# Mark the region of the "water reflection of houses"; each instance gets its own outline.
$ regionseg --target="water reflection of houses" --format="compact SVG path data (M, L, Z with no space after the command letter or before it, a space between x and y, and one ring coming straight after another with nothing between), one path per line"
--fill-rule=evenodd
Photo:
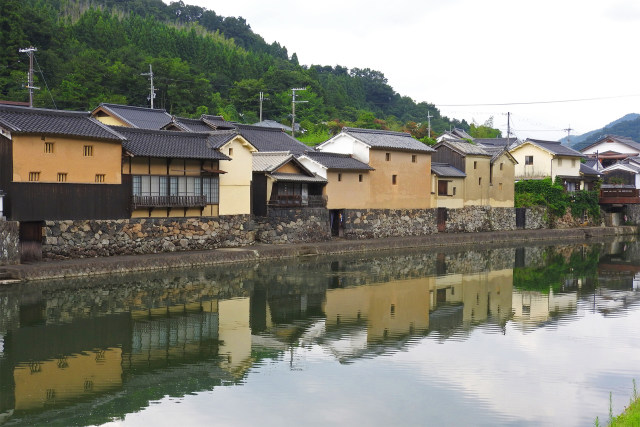
M147 406L150 402L168 395L178 396L242 381L253 364L265 357L277 357L285 349L309 342L334 350L339 361L407 346L413 339L433 333L439 338L447 338L453 331L466 330L481 322L504 325L510 313L511 270L486 271L486 258L423 253L363 261L360 257L271 265L261 268L216 269L186 273L114 277L104 281L52 282L44 286L26 286L15 292L0 291L0 414L12 414L34 424L43 423L52 410L63 424L101 423ZM436 276L440 258L448 260L447 274ZM508 260L513 250L502 257Z

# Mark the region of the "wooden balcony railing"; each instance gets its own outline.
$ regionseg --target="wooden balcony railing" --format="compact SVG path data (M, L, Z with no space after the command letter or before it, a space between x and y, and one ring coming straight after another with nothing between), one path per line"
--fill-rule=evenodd
M207 205L206 196L202 195L198 196L144 196L134 195L132 198L132 209L150 207L203 207Z
M634 188L614 187L608 188L601 188L600 193L600 203L605 204L636 204L640 203L639 190Z
M302 199L302 195L277 195L269 202L269 206L276 207L326 207L327 203L327 197L320 195L311 195L307 196L306 201Z

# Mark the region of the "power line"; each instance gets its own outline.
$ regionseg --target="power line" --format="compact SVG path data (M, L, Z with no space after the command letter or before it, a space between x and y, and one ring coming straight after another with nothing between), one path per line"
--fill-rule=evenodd
M611 99L615 99L633 97L639 97L640 94L633 95L625 95L602 97L586 98L570 99L560 100L538 101L522 102L500 103L489 103L467 104L434 104L438 107L465 107L488 106L502 106L525 105L545 104L560 103L578 102L591 101Z
M57 106L52 95L52 93L49 88L47 82L40 66L37 60L37 58L34 54L34 59L40 73L45 84L45 86L50 96L50 97L55 109L57 109Z

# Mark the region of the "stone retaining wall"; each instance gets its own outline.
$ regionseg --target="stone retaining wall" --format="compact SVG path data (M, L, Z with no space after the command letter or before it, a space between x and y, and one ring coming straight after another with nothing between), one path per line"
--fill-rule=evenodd
M257 227L256 241L272 244L293 243L314 242L330 240L331 236L329 217L329 210L322 208L288 209L286 208L271 208L268 213L268 217L255 219Z
M430 209L402 210L380 209L367 209L365 210L345 210L343 219L344 229L344 237L351 239L364 239L394 237L405 236L416 236L432 234L437 232L436 217L436 209Z
M46 221L43 230L43 258L55 259L78 258L101 256L144 254L165 252L203 250L224 247L235 247L253 244L255 240L255 226L248 215L238 215L209 218L146 218L140 219L104 220Z
M20 261L19 238L19 223L15 221L8 221L0 220L0 265L5 265L18 264Z
M206 250L224 247L238 247L252 245L257 242L271 244L318 242L331 240L329 211L323 208L309 209L291 209L279 208L270 210L267 217L253 218L247 215L193 218L143 218L114 220L46 221L43 230L42 254L44 259L62 259L184 251ZM344 210L343 215L344 237L348 239L375 239L393 237L424 236L437 233L437 209L396 210L369 209L365 210ZM516 230L515 208L492 208L484 206L472 206L459 209L449 209L446 224L446 233L466 233ZM546 210L542 208L533 208L526 211L525 229L548 229ZM17 249L17 229L15 235Z

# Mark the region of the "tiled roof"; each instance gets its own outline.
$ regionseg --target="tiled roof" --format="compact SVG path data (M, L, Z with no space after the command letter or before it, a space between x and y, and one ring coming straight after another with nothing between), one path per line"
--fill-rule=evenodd
M174 124L181 129L188 132L210 132L215 129L211 126L206 124L202 119L198 119L186 118L174 116L172 122Z
M472 141L477 144L485 147L489 146L496 147L507 147L513 145L517 140L517 138L477 138Z
M5 105L0 105L0 125L14 133L37 134L54 135L118 141L122 140L123 138L103 124L92 118L88 112L78 112L54 110Z
M330 170L375 170L367 164L360 161L347 154L340 154L327 152L313 151L309 151L303 154L303 155L315 161Z
M466 174L462 171L446 163L432 162L431 165L431 171L435 174L440 177L466 177Z
M525 141L544 149L556 155L572 157L584 157L583 154L569 147L563 145L557 141L549 141L533 139L527 139Z
M503 146L484 146L483 149L492 156L491 161L492 163L502 156L502 154L507 153L508 157L512 158L508 152L507 148Z
M222 116L218 116L208 115L203 114L200 119L206 124L212 126L216 129L237 129L237 123L225 121Z
M133 127L144 129L159 130L171 122L172 116L163 109L153 109L142 107L130 106L117 104L101 103L94 112L100 108L115 115Z
M235 136L231 133L218 134L194 133L161 130L157 131L122 127L111 127L128 139L123 142L123 147L130 153L136 156L190 159L221 160L229 160L231 159L214 148L221 145L221 141L227 142Z
M628 137L613 135L608 134L601 138L597 141L580 149L584 151L592 147L601 143L606 140L610 139L612 140L628 146L635 150L640 151L640 143L639 143Z
M344 127L342 132L351 136L364 143L372 148L401 150L406 151L433 152L434 151L431 147L415 139L409 133L396 132L380 130L362 129Z
M311 148L300 142L283 131L279 129L247 125L237 124L237 128L240 134L249 142L260 151L274 152L277 151L286 151L296 155L309 151Z
M284 164L292 158L294 158L292 154L288 152L258 152L253 154L253 172L271 172L275 170Z
M263 121L256 123L253 124L254 126L267 127L282 129L286 131L291 132L292 128L289 126L287 126L273 120L263 120ZM295 124L296 131L299 131L300 128L298 123Z
M446 141L446 140L439 143L434 147L436 150L441 146L446 146L459 153L463 155L472 155L489 156L493 156L489 152L482 147L465 141Z
M581 163L580 166L580 173L584 175L592 175L597 176L601 175L601 173L590 167L585 164Z
M301 182L325 183L328 181L314 173L312 176L302 174L284 173L272 173L271 176L276 179L276 181Z
M587 159L585 163L585 165L597 171L604 169L601 163L598 159ZM640 157L635 159L639 159L640 161Z

